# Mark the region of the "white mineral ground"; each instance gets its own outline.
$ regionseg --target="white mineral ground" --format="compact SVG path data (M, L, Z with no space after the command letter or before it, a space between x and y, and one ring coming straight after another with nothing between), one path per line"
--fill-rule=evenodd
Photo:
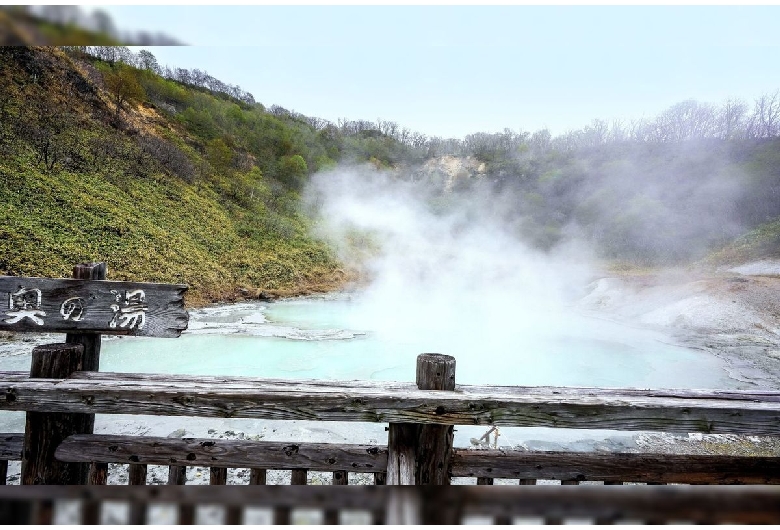
M780 261L763 260L712 273L676 272L641 274L625 274L597 279L587 287L586 293L577 304L577 309L589 315L638 326L662 330L685 346L705 351L724 360L728 367L729 376L757 388L778 389L780 380ZM99 416L95 431L134 435L272 440L278 441L353 443L358 432L362 443L387 443L383 425L353 424L318 426L309 422L253 421L225 420L164 417ZM725 435L638 433L597 440L577 438L576 433L553 442L528 440L517 448L544 450L617 450L627 452L658 452L690 454L780 455L780 438ZM58 336L0 337L0 356L23 355L35 344L56 341ZM186 475L190 484L208 484L208 469L191 467ZM149 484L164 484L167 479L167 467L149 466ZM111 465L109 483L127 483L127 466ZM228 470L228 484L248 483L248 469ZM268 477L268 484L289 483L289 471L270 471ZM311 484L330 484L330 474L308 473ZM350 473L350 483L372 484L372 475ZM19 463L9 465L9 483L19 482ZM456 483L474 483L476 479L457 479Z

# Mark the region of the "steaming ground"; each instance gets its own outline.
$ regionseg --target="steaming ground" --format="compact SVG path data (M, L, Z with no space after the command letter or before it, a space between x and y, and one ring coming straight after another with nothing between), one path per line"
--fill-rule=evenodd
M777 388L780 380L780 277L764 274L765 269L757 263L744 264L745 275L731 270L714 273L670 271L652 274L623 275L602 278L590 284L591 292L578 303L579 308L625 322L665 330L679 342L691 348L701 349L721 358L728 364L730 378L750 383L758 388Z

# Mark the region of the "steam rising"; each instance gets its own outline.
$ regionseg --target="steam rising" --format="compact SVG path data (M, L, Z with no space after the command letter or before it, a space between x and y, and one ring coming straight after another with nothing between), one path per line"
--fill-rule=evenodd
M507 344L533 343L543 335L560 332L565 323L565 307L589 276L588 254L575 245L563 245L554 253L545 253L532 249L517 238L505 217L507 205L499 203L497 197L477 191L468 196L442 193L429 183L404 180L390 174L362 169L350 169L315 175L307 194L308 203L319 215L318 232L336 247L343 261L362 270L371 281L360 293L355 325L398 340L426 337L428 350L449 353L441 348L464 346L491 348L497 353Z

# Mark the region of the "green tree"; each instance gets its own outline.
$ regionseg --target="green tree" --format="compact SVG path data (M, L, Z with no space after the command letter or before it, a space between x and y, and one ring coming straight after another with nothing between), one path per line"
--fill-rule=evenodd
M116 64L104 77L106 89L110 92L115 108L115 124L120 124L120 113L124 104L129 101L142 99L146 96L142 87L138 81L132 68L126 66L121 64Z
M279 167L279 172L280 180L291 189L300 189L304 183L304 179L308 172L308 167L304 158L299 155L293 155L289 156L284 156L280 158Z
M233 152L222 139L218 138L208 142L206 146L206 156L212 166L218 173L224 173L228 170L233 158Z

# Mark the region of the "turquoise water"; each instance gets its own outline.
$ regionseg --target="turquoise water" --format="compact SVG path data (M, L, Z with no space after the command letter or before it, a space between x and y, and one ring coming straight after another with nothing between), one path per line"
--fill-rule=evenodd
M109 338L103 341L100 371L224 375L300 379L310 378L343 380L358 379L414 381L416 355L425 352L446 353L457 358L456 380L462 384L541 385L657 388L740 388L744 384L729 378L723 361L709 354L677 345L658 330L637 328L572 312L545 313L541 310L518 319L502 310L498 316L483 308L454 308L448 319L422 318L420 312L395 313L397 319L373 312L359 297L339 296L286 300L273 303L246 303L191 311L190 329L177 339ZM242 430L248 433L264 433L267 439L369 442L383 442L384 425L238 420L98 416L96 432L166 435L184 425L190 435L205 436L208 428ZM502 429L501 445L516 445L529 439L578 440L614 436L618 433L606 431L569 432L547 429ZM30 354L0 355L0 370L29 370ZM1 413L0 432L18 432L23 429L24 413ZM456 445L468 445L470 437L479 437L486 428L460 426L456 433Z
M356 327L364 313L362 303L343 297L308 298L269 303L240 304L192 312L190 330L177 339L115 339L104 342L101 364L102 371L234 375L283 378L358 379L414 381L416 355L425 352L445 353L456 357L458 383L473 384L651 387L658 388L734 388L739 383L728 378L722 361L703 352L676 345L659 331L630 327L614 322L572 313L561 319L565 325L530 332L522 327L486 331L478 326L449 329L438 325L415 330L414 334Z

